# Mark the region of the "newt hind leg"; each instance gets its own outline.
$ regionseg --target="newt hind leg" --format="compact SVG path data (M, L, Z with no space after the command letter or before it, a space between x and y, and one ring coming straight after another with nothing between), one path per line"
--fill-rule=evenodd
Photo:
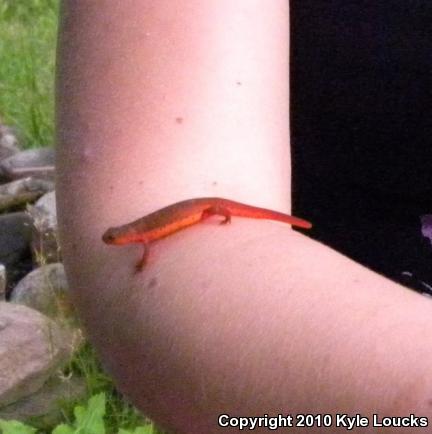
M201 219L202 221L214 215L219 215L225 217L219 224L227 224L231 223L231 215L230 211L226 208L221 206L212 206L206 209L202 212Z

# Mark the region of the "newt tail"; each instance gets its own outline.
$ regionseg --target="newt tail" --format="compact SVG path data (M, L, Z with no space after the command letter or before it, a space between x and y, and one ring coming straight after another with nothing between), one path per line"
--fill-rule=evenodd
M311 228L312 224L305 220L275 211L248 205L222 198L208 197L210 198L199 198L182 201L163 208L125 225L110 228L104 233L102 239L106 244L123 245L131 243L142 243L144 247L144 254L136 266L136 271L141 271L146 263L149 251L149 244L202 221L214 215L219 215L225 218L219 223L224 224L230 223L233 216L280 221L295 226L307 229Z

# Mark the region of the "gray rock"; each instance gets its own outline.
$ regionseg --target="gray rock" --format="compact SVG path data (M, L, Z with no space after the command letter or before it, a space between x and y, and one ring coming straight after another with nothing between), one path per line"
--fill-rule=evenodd
M55 192L53 191L46 194L39 199L34 206L28 206L28 211L33 220L32 251L36 257L35 260L36 263L51 263L61 261L61 254L58 240L56 206L56 201Z
M28 274L19 282L10 294L10 303L21 304L34 309L46 315L51 318L55 318L59 316L65 316L65 306L70 305L68 287L64 270L63 264L59 263L54 263L39 267ZM69 308L66 313L71 312Z
M11 156L16 154L20 151L17 136L14 130L10 127L1 123L0 119L0 161Z
M7 286L6 295L17 281L25 274L32 269L30 245L32 234L32 219L27 213L23 212L12 213L0 215L0 263L6 266L7 278Z
M4 159L0 163L0 176L12 180L30 176L35 176L39 178L54 180L54 170L55 152L53 148L44 147L46 148L31 149L23 151Z
M29 248L32 232L32 219L26 212L18 212L8 214L0 215L0 263L5 264L7 268L16 264L25 254L29 252Z
M70 350L65 331L59 327L56 323L42 314L27 307L4 302L0 302L0 407L11 404L38 391L44 384L62 365L70 356Z
M2 264L0 264L0 301L4 301L5 300L6 290L7 278L6 273L6 269L4 265Z
M19 194L23 192L38 192L44 194L50 191L54 190L54 182L44 180L37 178L30 177L26 177L21 179L0 185L0 195L15 195Z
M31 177L28 177L0 185L0 211L3 211L9 208L19 206L34 201L47 192L53 190L54 186L53 182L48 181Z
M46 215L47 225L49 227L55 229L57 228L57 222L56 203L56 199L55 190L45 194L36 202L35 206L42 212Z
M86 394L86 384L84 379L79 377L65 378L60 378L57 376L48 380L46 384L37 392L10 405L0 408L0 418L7 420L17 420L30 424L34 427L42 430L47 429L58 424L62 421L61 402L68 402L82 400Z

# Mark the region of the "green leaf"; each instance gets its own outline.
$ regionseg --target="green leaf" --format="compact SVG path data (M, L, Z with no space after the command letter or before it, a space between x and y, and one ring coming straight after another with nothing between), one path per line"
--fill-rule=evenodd
M125 429L120 429L118 434L154 434L153 426L154 425L150 424L149 425L137 427L134 431L124 430Z
M105 412L105 393L100 393L90 398L87 407L77 406L74 411L76 419L76 433L95 434L105 434L105 427L103 419Z
M0 429L2 434L32 434L36 432L36 429L26 425L18 421L13 420L11 421L0 419Z
M60 424L53 430L52 434L74 434L75 432L75 430L69 426L65 424Z

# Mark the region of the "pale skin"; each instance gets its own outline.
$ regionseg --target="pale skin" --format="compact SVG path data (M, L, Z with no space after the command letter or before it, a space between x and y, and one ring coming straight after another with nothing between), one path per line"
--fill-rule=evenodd
M268 221L237 218L224 227L207 221L153 244L150 259L142 273L133 274L133 265L141 253L140 246L106 246L101 238L107 227L121 225L170 204L195 197L216 196L290 213L290 186L288 78L289 9L286 0L176 0L127 0L120 2L63 1L57 92L58 166L58 214L64 261L73 296L89 335L118 386L139 409L172 432L194 434L225 432L216 425L219 413L248 416L268 414L331 413L432 416L432 301L369 271L331 249L291 230L289 226ZM373 432L371 427L352 432ZM412 432L398 428L387 432ZM269 432L265 427L254 432Z

